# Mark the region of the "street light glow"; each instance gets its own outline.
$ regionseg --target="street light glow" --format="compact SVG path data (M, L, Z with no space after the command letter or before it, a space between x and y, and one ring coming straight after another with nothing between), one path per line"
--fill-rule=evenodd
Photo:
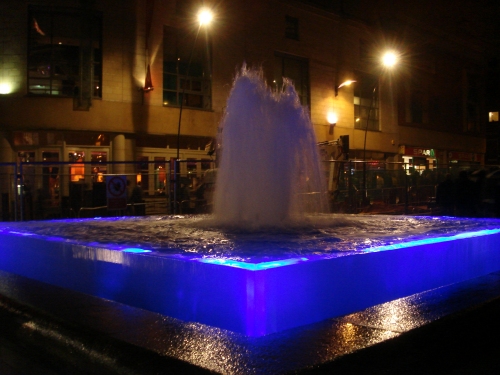
M348 80L344 82L337 87L340 88L344 86L348 86L357 81L354 80Z
M200 26L205 25L210 23L213 17L213 15L211 11L207 9L202 9L198 14L198 19Z
M12 85L8 83L0 83L0 94L4 94L3 95L11 93L13 91L12 89Z
M328 124L333 125L337 123L338 119L338 118L337 114L331 111L327 113L327 120Z
M382 60L383 65L390 68L394 66L397 63L398 59L397 55L394 52L390 51L388 52L387 52L383 55Z

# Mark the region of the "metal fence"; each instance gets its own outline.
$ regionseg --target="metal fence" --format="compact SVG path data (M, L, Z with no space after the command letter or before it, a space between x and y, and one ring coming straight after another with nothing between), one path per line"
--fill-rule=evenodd
M211 212L212 196L215 184L216 166L213 160L182 160L178 162L168 161L93 162L40 162L0 163L1 221L38 220L103 216L132 215L194 214ZM462 168L456 165L436 166L421 170L415 169L411 165L400 163L349 161L328 161L323 164L326 183L325 189L328 193L330 213L355 213L372 212L392 214L439 213L439 207L435 205L436 188L448 173L456 180ZM109 209L107 202L106 177L116 175L125 176L127 183L127 197L131 196L134 189L140 186L141 196L140 200L129 201L126 207L119 210ZM481 193L484 204L480 211L482 216L495 216L493 208L498 188L496 173L497 167L468 167L467 172L470 180L478 180L481 168L490 177Z
M436 203L437 188L445 179L448 174L455 183L459 179L460 172L467 173L467 179L473 187L469 192L471 201L475 201L474 216L497 216L495 201L500 190L500 174L494 171L500 171L499 166L460 166L456 164L444 165L435 165L431 167L414 166L406 163L395 163L371 161L331 161L326 174L329 186L330 202L330 211L352 213L373 212L391 214L434 214L438 215L442 213L442 207Z

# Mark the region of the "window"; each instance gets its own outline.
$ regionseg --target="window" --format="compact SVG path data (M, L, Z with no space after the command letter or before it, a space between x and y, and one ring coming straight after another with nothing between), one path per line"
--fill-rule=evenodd
M68 155L68 159L70 163L70 181L75 182L84 181L85 176L85 167L84 163L85 155L84 151L71 151Z
M136 181L137 183L141 182L141 187L143 191L148 192L149 188L149 160L148 156L140 156L136 159L138 162L136 168Z
M50 199L52 205L57 205L60 196L59 193L60 184L59 177L59 171L60 167L57 163L53 165L47 164L43 166L42 186L44 197ZM59 152L51 151L42 151L42 160L45 162L59 162Z
M489 122L498 122L499 120L499 112L489 112Z
M185 107L204 109L208 110L211 109L211 58L211 45L205 28L200 28L198 35L185 33L180 29L166 26L164 34L163 98L163 104L169 106L179 106L182 100Z
M29 10L28 69L28 93L35 95L45 95L73 97L77 94L82 94L87 97L101 97L102 83L101 54L101 19L98 14L63 8L32 6Z
M190 158L188 158L187 161L186 168L187 166L187 171L188 175L192 175L196 176L197 174L197 166L196 159Z
M298 18L293 17L289 16L286 16L285 21L285 37L290 39L299 40L299 22Z
M480 106L480 102L479 98L480 96L479 83L479 79L478 75L468 72L467 75L467 89L466 118L466 132L480 132L480 112L481 114Z
M367 73L357 72L356 75L356 83L354 86L354 105L355 127L357 129L379 131L379 108L378 85L378 80L376 76Z
M166 193L165 192L166 184L166 158L164 157L154 157L155 182L155 193L162 194Z
M411 94L410 99L410 109L411 121L412 123L421 124L424 122L424 96L422 92L418 90L414 90Z
M286 78L290 79L294 86L300 99L301 104L308 106L309 104L309 90L308 67L308 60L280 53L276 53L275 58L274 79L273 83L276 90L282 90L283 86L283 79Z
M93 182L104 182L104 176L107 172L107 151L92 151L91 154L91 162L92 174Z
M213 165L213 161L210 159L203 159L202 157L201 168L201 169L204 173L207 169L208 170L213 168L212 163Z
M33 151L20 151L18 152L17 163L19 168L20 163L30 163L35 162L35 152ZM35 180L35 167L32 165L27 164L29 165L24 165L22 170L24 182L29 181L31 185Z
M373 48L371 43L365 40L360 40L359 49L359 54L360 60L365 62L370 61L370 59L372 52Z

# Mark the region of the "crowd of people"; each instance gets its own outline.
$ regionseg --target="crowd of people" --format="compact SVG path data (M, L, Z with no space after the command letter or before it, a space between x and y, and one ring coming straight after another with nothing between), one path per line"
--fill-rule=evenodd
M433 214L448 216L471 217L500 217L500 179L493 178L491 173L484 170L479 170L472 172L463 170L454 175L436 170L426 170L422 172L414 171L408 175L403 171L390 171L378 172L370 175L366 182L371 194L375 196L377 191L381 192L379 198L387 204L396 204L404 201L404 197L397 196L400 188L406 186L410 193L424 189L426 200L430 198L435 188L435 211L433 208ZM202 213L209 212L212 201L213 188L215 180L215 173L209 173L201 178L181 179L177 197L182 213ZM129 204L144 203L141 184L137 182L129 197ZM135 214L143 215L144 206L140 204L133 208ZM416 201L422 201L423 197L414 197ZM429 192L423 188L430 188Z
M451 174L446 174L445 179L436 186L436 203L442 215L465 217L500 217L500 187L495 179L487 177L487 172L484 170L479 170L470 175L466 170L461 170L456 178L452 178Z
M211 197L211 192L213 184L211 181L204 181L206 180L203 175L202 177L197 177L190 179L189 178L181 179L179 194L177 198L178 200L180 209L182 213L206 213L210 211Z
M438 168L419 170L411 168L407 171L403 169L385 170L369 170L366 174L366 181L364 174L360 172L350 175L345 174L340 176L338 193L331 196L331 212L347 212L348 207L356 207L359 197L366 194L371 201L388 206L406 203L410 207L417 207L417 212L425 212L424 206L432 210L433 215L468 217L500 217L500 169L492 169L488 168L473 170L444 169ZM352 187L352 200L348 200L349 182ZM366 192L362 190L366 187Z

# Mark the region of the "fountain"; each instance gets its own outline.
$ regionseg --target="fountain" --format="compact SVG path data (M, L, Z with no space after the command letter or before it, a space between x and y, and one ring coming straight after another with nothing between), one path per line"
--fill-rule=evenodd
M311 124L291 84L280 95L267 89L258 73L243 69L235 81L222 126L222 159L218 173L214 215L193 217L174 216L135 218L102 218L43 222L1 223L0 228L0 270L159 313L185 321L193 321L254 337L259 337L346 314L402 297L487 274L500 269L500 253L497 246L500 236L500 221L493 219L476 219L335 215L321 213L323 202L321 174ZM303 214L319 208L319 213Z
M227 104L227 108L221 127L222 131L221 136L222 151L214 201L214 214L220 224L229 224L236 227L285 226L294 220L298 220L303 212L322 212L326 206L323 192L326 186L323 182L316 140L311 122L293 86L285 80L283 92L273 92L267 88L259 71L248 70L244 67L236 80Z

